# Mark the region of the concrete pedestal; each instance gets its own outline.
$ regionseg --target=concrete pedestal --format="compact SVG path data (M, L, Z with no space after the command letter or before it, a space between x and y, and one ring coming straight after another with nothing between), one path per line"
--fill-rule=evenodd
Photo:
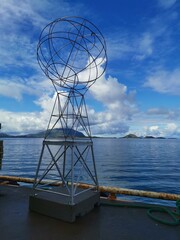
M78 194L80 195L74 196L74 203L72 206L71 201L71 200L69 196L65 196L55 193L48 192L44 191L36 191L36 194L29 197L29 206L30 210L49 216L54 218L63 220L69 222L74 222L76 219L76 217L82 216L89 212L93 209L95 205L99 205L100 197L100 195L98 191L88 190L88 191ZM81 191L81 189L78 190Z

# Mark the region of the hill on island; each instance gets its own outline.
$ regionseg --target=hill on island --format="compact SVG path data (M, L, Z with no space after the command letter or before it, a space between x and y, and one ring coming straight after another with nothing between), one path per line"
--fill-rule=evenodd
M147 135L149 136L139 137L134 134L129 134L123 137L124 138L132 138L145 139L165 139L165 137L157 137L151 136Z
M0 133L0 137L3 138L11 136L5 133Z
M84 137L86 136L81 132L71 129L67 128L63 130L64 129L58 128L57 128L50 131L49 129L49 137L52 138L60 138L65 134L67 136ZM0 137L5 138L44 138L44 137L46 133L46 131L39 131L41 132L31 134L21 135L9 135L4 133L0 133ZM63 132L64 130L64 134Z
M123 137L124 138L139 138L134 134L129 134Z

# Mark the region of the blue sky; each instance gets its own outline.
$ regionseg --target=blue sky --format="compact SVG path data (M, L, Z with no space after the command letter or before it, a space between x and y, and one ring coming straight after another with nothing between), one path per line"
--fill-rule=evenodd
M36 49L40 32L50 21L66 16L78 16L86 18L95 24L104 35L107 46L108 63L105 75L92 86L86 96L91 124L92 135L107 136L123 136L129 133L140 135L147 135L173 137L180 137L180 47L179 43L180 35L180 0L114 0L108 1L96 0L68 0L0 0L0 30L1 34L0 43L0 121L3 127L1 131L11 133L27 133L46 129L54 99L54 90L51 83L40 69L36 59Z

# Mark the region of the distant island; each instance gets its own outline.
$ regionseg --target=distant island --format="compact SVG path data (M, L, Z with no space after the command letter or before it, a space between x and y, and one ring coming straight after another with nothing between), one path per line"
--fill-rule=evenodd
M142 137L144 136L139 137L134 134L129 134L121 138L131 138L135 139L133 138L137 139L135 138L140 139L167 139L164 137L159 137L149 136L149 135ZM170 139L177 139L175 138L167 138Z
M60 138L65 135L68 136L80 137L81 138L86 137L83 133L72 129L67 128L63 130L64 129L58 128L57 128L50 131L49 129L49 137L52 138ZM37 133L36 133L21 135L10 135L5 133L1 133L0 131L0 138L44 138L46 133L46 131L41 131ZM130 134L118 138L134 139L167 139L164 137L157 137L146 135L148 136L142 136L138 137L137 135L133 134L130 133ZM91 136L94 138L108 138L106 137L101 137ZM107 137L110 138L116 138L118 137ZM169 139L177 139L175 138L166 138Z

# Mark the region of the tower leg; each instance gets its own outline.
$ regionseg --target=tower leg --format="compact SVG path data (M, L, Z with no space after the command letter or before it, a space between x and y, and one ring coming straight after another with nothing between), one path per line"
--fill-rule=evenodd
M71 222L75 220L76 216L81 216L93 209L95 205L99 204L98 180L97 176L93 146L87 112L84 96L72 89L69 93L63 93L63 97L59 92L57 95L43 143L35 178L33 189L34 189L34 195L30 196L30 200L29 205L31 210L56 218ZM78 138L75 133L80 129L83 129L87 136L85 137ZM80 183L89 183L89 189L80 188ZM54 139L52 133L59 131L62 135ZM60 126L60 129L55 127Z

